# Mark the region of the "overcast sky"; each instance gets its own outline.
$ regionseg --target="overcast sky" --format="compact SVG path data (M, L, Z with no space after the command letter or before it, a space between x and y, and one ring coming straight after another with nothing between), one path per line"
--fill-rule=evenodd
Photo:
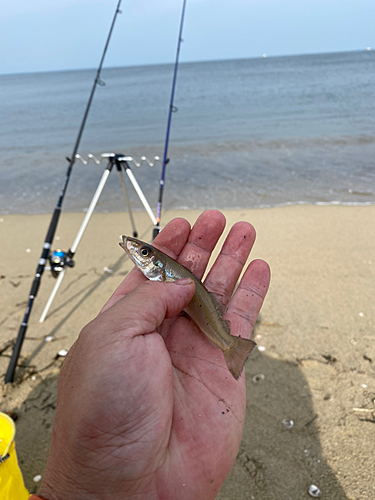
M183 37L185 41L181 50L181 61L194 61L259 57L265 52L268 56L342 51L363 50L369 46L375 47L375 0L188 0ZM118 0L19 0L2 2L0 21L0 74L92 68L98 67L100 58ZM122 0L121 9L123 13L117 19L113 35L105 62L105 67L167 63L174 62L182 0Z

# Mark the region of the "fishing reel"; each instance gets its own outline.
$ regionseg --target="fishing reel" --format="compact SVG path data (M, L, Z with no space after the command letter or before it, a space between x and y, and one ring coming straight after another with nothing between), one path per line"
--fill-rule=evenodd
M73 255L70 251L66 252L58 249L49 254L49 259L51 270L52 275L56 278L61 271L66 267L74 267L75 263L73 259L72 260Z

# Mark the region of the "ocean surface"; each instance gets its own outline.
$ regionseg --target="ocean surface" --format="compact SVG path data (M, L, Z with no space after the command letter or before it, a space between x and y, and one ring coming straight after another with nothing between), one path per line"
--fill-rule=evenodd
M180 64L175 99L177 110L173 115L163 208L219 208L264 207L288 204L371 204L375 202L375 51ZM71 155L97 70L8 75L0 76L0 213L48 213L53 211L63 184L68 164L66 157ZM101 77L107 85L97 87L79 150L84 159L90 152L99 158L102 153L113 152L127 155L139 160L142 155L152 159L163 154L173 70L173 65L103 69ZM63 206L64 211L84 211L88 206L107 164L105 159L98 165L91 161L86 165L76 160ZM132 170L152 207L156 208L161 168L160 162L151 168L144 163L141 167L132 166ZM126 210L117 172L113 170L97 206L99 212ZM137 196L125 175L133 209L142 208Z

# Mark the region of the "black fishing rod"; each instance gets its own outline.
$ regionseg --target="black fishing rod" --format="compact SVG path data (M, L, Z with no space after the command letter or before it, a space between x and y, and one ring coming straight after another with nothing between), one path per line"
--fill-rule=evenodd
M178 42L173 76L172 87L169 110L165 143L162 167L162 170L159 187L159 197L157 206L156 223L153 230L153 240L160 231L160 223L162 204L164 189L166 169L169 159L167 158L170 132L172 117L172 113L178 109L173 106L176 83L181 42L183 42L182 35L186 4L186 0L183 0L183 4L180 25Z
M71 158L67 158L69 163L64 183L47 232L41 256L39 260L35 276L32 285L27 306L22 323L19 329L16 341L5 377L5 383L13 382L16 368L28 325L28 322L32 307L40 285L42 275L50 252L50 248L54 238L61 212L62 205L65 195L83 132L97 85L104 85L100 77L102 67L116 19L118 14L121 13L120 6L122 0L119 0L116 9L109 32L100 62L93 85L82 121L72 153ZM69 264L74 265L72 260Z

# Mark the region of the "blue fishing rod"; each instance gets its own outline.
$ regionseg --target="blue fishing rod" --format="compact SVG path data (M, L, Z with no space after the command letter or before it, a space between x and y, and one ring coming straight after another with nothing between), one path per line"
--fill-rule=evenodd
M173 105L176 84L180 50L181 43L183 42L182 35L186 4L186 0L183 0L183 4L179 32L178 42L174 69L170 102L168 118L166 135L163 158L162 169L159 187L159 195L157 207L156 220L156 225L154 226L152 240L156 237L160 231L160 223L162 204L164 190L166 169L169 159L167 158L170 133L172 118L172 113L178 110Z
M100 77L102 67L109 43L117 16L121 12L120 8L121 0L119 0L116 9L105 45L89 98L76 141L72 153L71 158L67 158L69 164L63 186L49 226L43 247L41 257L39 260L35 276L32 285L27 306L22 323L19 329L17 337L5 377L5 383L13 382L16 368L28 325L29 318L40 284L42 275L45 269L46 264L50 254L50 249L55 235L61 212L62 205L73 168L81 139L88 115L97 85L103 86L104 84ZM71 259L72 256L67 255L66 265L73 267L74 263Z

